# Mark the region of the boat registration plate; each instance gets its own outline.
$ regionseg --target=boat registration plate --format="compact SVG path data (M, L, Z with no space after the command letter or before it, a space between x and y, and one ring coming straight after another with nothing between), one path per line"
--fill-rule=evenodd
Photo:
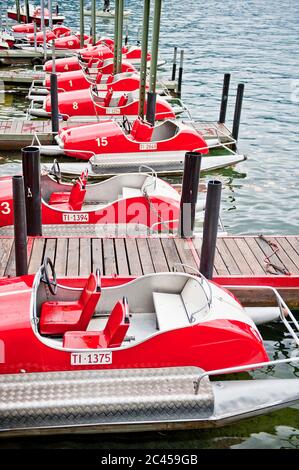
M140 144L140 150L156 150L157 148L157 143L144 143Z
M64 213L63 216L63 222L72 222L76 223L87 222L89 221L89 214L87 213L73 213L75 214L68 213Z
M112 364L112 351L108 351L110 352L97 352L75 353L71 353L71 365L77 366L82 365L101 365Z
M111 107L113 108L107 108L106 110L106 114L120 114L120 108L115 108Z

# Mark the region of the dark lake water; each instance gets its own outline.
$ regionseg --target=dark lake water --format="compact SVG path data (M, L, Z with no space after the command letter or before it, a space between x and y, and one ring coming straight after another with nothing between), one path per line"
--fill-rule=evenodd
M185 51L183 99L195 118L217 121L219 110L223 73L228 72L232 73L231 88L228 110L228 124L232 119L236 87L239 82L246 83L239 144L239 151L248 155L248 160L234 168L213 173L213 177L221 178L224 186L222 200L224 225L230 233L298 234L299 224L298 204L299 198L299 152L298 115L299 93L298 58L298 35L299 27L298 0L248 0L244 3L237 0L199 2L195 1L163 0L160 54L170 62L173 54L173 47L177 46ZM299 448L299 406L217 430L188 432L139 434L127 436L100 436L71 439L61 437L17 442L21 446L114 448L118 446L149 448L156 447L185 448ZM267 347L272 357L283 358L290 353L291 340L277 326L264 328L263 334L267 339ZM25 104L25 94L16 96L10 88L5 95L0 90L0 116L22 115ZM129 35L131 42L135 41L142 13L142 1L127 0L125 5L134 12L128 22ZM59 3L71 26L79 27L77 1L65 0ZM98 32L102 34L113 34L113 22L98 20ZM274 373L278 376L299 377L299 368L279 369ZM12 447L16 444L14 440L5 444ZM170 64L165 74L170 77ZM8 3L2 0L2 7ZM206 181L212 176L207 174Z

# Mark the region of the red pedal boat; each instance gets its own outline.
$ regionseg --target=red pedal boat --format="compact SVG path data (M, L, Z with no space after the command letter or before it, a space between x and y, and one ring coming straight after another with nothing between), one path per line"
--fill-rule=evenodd
M102 49L103 53L103 59L92 59L87 62L81 60L79 56L70 57L57 59L55 63L56 71L58 73L62 73L72 71L80 71L88 69L98 70L105 74L113 74L113 59L110 58L111 56L109 48L104 45ZM121 72L137 72L136 68L128 61L122 61ZM48 73L52 73L52 64L53 66L52 60L46 62L43 67L44 71Z
M35 7L30 4L29 7L29 22L35 21L39 26L41 23L41 7ZM53 24L60 24L64 22L65 16L57 14L52 14L52 20ZM26 10L23 5L20 9L20 23L27 23L27 17ZM16 7L7 10L7 16L12 19L18 21ZM44 20L46 25L50 24L49 23L49 11L45 7L44 12Z
M92 85L96 84L98 89L102 91L108 91L108 89L112 89L114 91L133 91L139 89L140 85L140 77L137 73L127 72L114 75L112 74L104 74L97 69L93 68L85 71L81 70L62 73L58 75L57 79L58 91L60 92L64 92L87 89ZM44 86L48 89L50 89L50 77L47 77L44 82Z
M12 26L12 29L13 33L20 34L25 34L34 33L34 24L33 22L31 23L19 24ZM38 31L41 29L37 28L37 32Z
M63 39L62 38L66 39L66 37L71 37L71 29L67 27L62 25L57 25L59 26L56 26L51 29L47 29L46 32L46 42L54 41L54 42L59 38ZM39 44L43 44L44 36L43 32L39 31L36 35L36 43ZM35 39L34 40L34 35L35 34L31 33L26 35L26 39L29 43L33 44Z
M59 225L74 224L107 224L122 225L133 224L140 227L151 228L158 230L172 230L177 227L179 214L180 197L177 191L165 181L157 178L155 174L139 173L122 174L99 183L87 185L87 172L83 173L74 184L60 183L59 166L56 162L54 166L55 178L45 174L41 176L42 223ZM13 206L12 183L11 177L0 177L0 226L13 225Z
M58 94L58 109L62 117L66 120L70 117L77 116L138 116L139 106L139 91L118 92L110 88L106 91L102 91L100 86L95 85L87 89L72 91ZM162 120L166 118L175 118L176 115L174 109L168 101L158 96L156 100L155 120ZM48 95L43 103L43 107L37 107L38 102L33 102L34 106L30 107L29 112L32 116L47 118L51 116L51 99ZM179 107L177 112L182 112L183 108ZM146 101L145 103L145 114L146 112Z
M146 153L150 156L154 154L159 154L162 160L165 155L173 153L181 153L183 158L186 151L196 151L206 154L209 152L208 145L202 136L193 128L177 120L167 120L154 126L152 126L138 117L133 124L129 123L128 119L124 118L123 123L112 120L103 121L100 123L79 126L61 130L56 139L60 148L64 154L74 158L89 160L92 155L111 154L134 154L136 155Z
M106 369L149 368L183 366L197 366L205 370L210 370L236 366L243 366L268 361L262 338L255 324L230 292L207 280L185 273L161 273L144 275L135 279L114 277L102 278L98 271L87 278L68 278L57 280L51 260L47 259L36 275L0 280L0 333L2 352L5 361L0 361L0 374L10 374L88 369Z

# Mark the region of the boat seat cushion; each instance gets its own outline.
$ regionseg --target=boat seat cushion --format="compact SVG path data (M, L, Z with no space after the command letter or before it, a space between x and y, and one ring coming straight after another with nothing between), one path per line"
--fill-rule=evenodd
M82 209L83 204L86 192L86 188L85 187L79 179L73 186L69 193L63 192L53 192L50 197L49 203L52 207L57 205L59 209L64 210L78 211Z
M153 131L153 127L149 124L145 122L140 118L137 118L134 122L131 130L131 134L132 139L137 141L144 142L150 142L151 140L152 135Z
M123 300L116 303L111 313L103 331L98 332L94 331L67 331L64 335L63 342L63 346L67 348L91 348L95 349L117 347L121 346L130 324L127 299L123 297Z
M180 328L189 325L189 320L182 298L180 294L176 294L153 292L153 296L155 311L156 312L158 328L163 331L171 329Z
M125 198L137 197L141 197L143 194L141 189L140 188L124 187L122 189L122 198L127 199Z
M203 288L201 288L197 280L190 278L186 283L180 294L161 293L153 292L153 298L157 319L157 323L160 330L165 330L184 327L192 323L194 316L198 322L199 316L204 317L209 311L209 307L206 294Z
M50 196L49 203L50 205L54 205L59 204L68 203L70 196L70 192L53 192Z
M83 349L87 348L92 349L99 349L99 343L100 335L98 331L88 331L90 332L82 331L68 331L64 333L63 340L63 348L79 349Z
M54 301L44 302L42 305L40 319L40 334L60 335L69 330L86 330L89 323L94 313L101 294L100 288L97 284L96 276L92 273L89 277L78 301Z

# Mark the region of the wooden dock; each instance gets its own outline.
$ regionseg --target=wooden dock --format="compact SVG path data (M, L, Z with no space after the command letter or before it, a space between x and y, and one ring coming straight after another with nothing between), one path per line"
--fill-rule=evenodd
M137 238L95 238L91 236L79 237L44 237L28 239L28 263L29 273L35 273L46 255L54 261L56 271L58 276L86 276L99 267L103 275L134 276L156 272L171 271L175 265L180 270L185 270L180 264L188 265L195 269L199 266L201 246L201 238L197 237L193 239L141 237ZM228 285L235 277L246 276L258 278L268 276L269 280L278 275L287 281L296 277L296 286L289 288L282 288L281 291L287 301L293 306L299 307L299 236L280 236L261 238L257 236L226 236L218 238L214 268L215 280L222 278ZM15 274L14 242L12 237L0 237L0 276L11 276ZM272 303L271 293L263 290L258 299L250 292L238 294L242 301L249 305L253 305L258 301L267 305Z
M45 72L25 69L15 70L11 68L7 70L2 68L0 70L0 81L7 85L20 85L30 87L33 81L41 81L45 79Z

